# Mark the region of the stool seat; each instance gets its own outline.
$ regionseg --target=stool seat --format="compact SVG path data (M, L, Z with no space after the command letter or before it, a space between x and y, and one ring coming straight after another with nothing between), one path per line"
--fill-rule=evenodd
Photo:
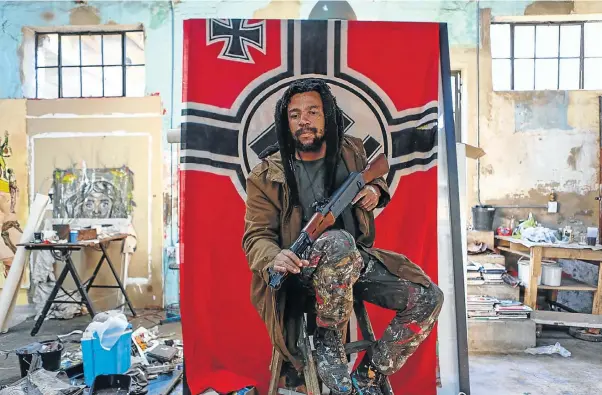
M304 364L304 374L306 390L308 395L317 395L321 394L321 382L318 376L315 361L314 350L312 350L307 328L307 322L304 315L300 323L300 332L297 345L301 352ZM354 310L358 324L364 340L351 342L344 345L345 351L347 355L356 354L367 349L376 341L372 327L363 301L356 301L354 303ZM278 392L278 385L280 378L283 361L283 358L277 350L273 347L272 354L272 359L270 364L271 376L268 395L276 395ZM388 377L386 377L382 385L381 390L384 395L394 395Z

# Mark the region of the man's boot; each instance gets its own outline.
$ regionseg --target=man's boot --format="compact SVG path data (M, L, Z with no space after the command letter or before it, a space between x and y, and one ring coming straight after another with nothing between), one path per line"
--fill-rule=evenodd
M381 386L385 380L385 376L376 370L372 365L367 354L366 354L357 368L351 375L354 392L357 395L382 395Z
M314 343L316 350L316 361L318 373L324 384L334 393L343 395L350 394L352 390L351 378L347 366L348 362L342 341L342 336L340 331L327 329L319 327L316 331L314 338Z

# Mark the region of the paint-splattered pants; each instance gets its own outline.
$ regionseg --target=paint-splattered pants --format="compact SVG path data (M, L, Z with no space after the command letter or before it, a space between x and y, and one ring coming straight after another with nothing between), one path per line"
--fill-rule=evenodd
M371 257L365 262L356 246L355 241L347 231L333 230L324 233L313 245L309 257L310 266L301 271L299 278L309 291L315 295L317 318L316 322L319 327L341 330L345 327L352 313L354 298L372 303L384 308L398 312L382 336L367 353L374 368L385 375L390 375L398 371L431 331L441 309L443 295L440 289L432 283L427 287L400 278L390 273L383 264Z

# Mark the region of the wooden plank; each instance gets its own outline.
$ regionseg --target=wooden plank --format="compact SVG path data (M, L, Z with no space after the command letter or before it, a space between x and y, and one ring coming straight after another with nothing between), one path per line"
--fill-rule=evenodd
M529 306L534 310L536 310L537 292L538 288L537 279L541 275L541 271L542 247L534 247L531 249L530 262L529 268L530 272L529 286L525 290L524 301L525 305Z
M510 243L509 248L513 251L521 252L525 252L530 253L530 248L518 243ZM533 248L535 247L530 247ZM537 247L540 248L542 247Z
M600 315L585 314L579 313L554 312L548 311L533 311L531 314L531 318L535 323L540 324L572 327L595 328L602 328L602 316Z
M499 247L496 247L500 250L508 252L521 256L525 257L530 258L530 254L512 249L508 247L497 246Z
M509 247L511 243L507 240L496 238L496 246L500 246Z
M598 281L598 288L596 292L594 293L593 297L593 301L592 314L598 315L602 315L602 264L599 268Z
M598 287L570 278L562 278L560 286L539 285L539 289L558 290L564 290L585 291L596 291Z
M602 261L602 251L597 250L585 249L568 248L554 247L543 247L543 257L566 259L585 260Z

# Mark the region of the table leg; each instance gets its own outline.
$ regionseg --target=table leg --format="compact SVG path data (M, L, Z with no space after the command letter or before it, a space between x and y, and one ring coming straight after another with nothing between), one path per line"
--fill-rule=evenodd
M53 303L55 298L65 279L69 270L69 266L66 262L64 267L56 282L55 286L51 292L38 319L35 324L31 332L31 336L35 336L39 330L43 323L50 308Z
M104 253L103 253L92 275L88 281L86 287L86 291L89 292L94 282L103 263L105 258Z
M82 299L87 308L92 319L93 319L96 314L88 295L86 288L82 284L82 282L76 270L70 255L68 255L65 262L71 273L77 289L78 289L82 297Z
M597 291L594 292L593 297L593 303L592 314L597 315L602 315L602 261L599 266L598 264L599 269L598 280Z
M124 287L115 269L103 243L99 243L100 247L101 248L105 258L123 294L130 310L131 311L133 316L136 317L136 314L134 309L127 295Z
M534 310L536 310L537 296L538 287L537 283L538 278L541 274L542 251L542 247L532 247L530 250L530 263L529 267L530 275L529 284L525 291L524 304L530 307Z

